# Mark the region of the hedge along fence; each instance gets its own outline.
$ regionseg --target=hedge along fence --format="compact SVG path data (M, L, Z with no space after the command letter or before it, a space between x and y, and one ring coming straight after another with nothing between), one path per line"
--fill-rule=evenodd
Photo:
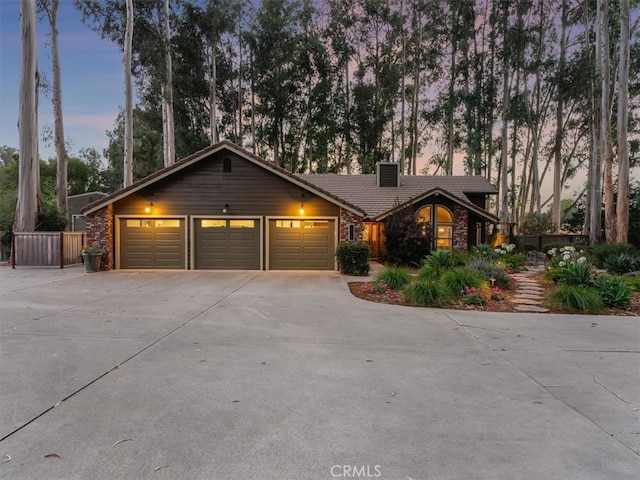
M74 265L82 263L81 253L85 242L85 232L14 232L12 236L12 267L19 266L56 266L62 268L69 265Z
M550 244L562 244L567 245L580 244L584 245L588 244L588 236L584 235L566 235L560 234L556 235L548 234L543 235L525 235L515 236L513 239L519 251L524 251L527 246L533 247L536 251L541 251L544 246Z

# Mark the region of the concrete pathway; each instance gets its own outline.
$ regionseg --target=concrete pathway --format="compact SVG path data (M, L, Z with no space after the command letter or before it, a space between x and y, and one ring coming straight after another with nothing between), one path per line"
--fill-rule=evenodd
M180 480L381 478L388 480L541 480L574 478L584 480L637 480L640 469L640 318L622 317L454 311L391 306L358 300L347 291L346 278L331 272L114 272L86 274L80 269L56 270L0 269L0 358L3 378L0 393L0 477L13 480L126 479Z

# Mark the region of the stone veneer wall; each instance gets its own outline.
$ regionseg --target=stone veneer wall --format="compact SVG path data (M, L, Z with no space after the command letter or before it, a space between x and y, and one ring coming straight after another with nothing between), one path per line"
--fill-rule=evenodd
M457 204L453 204L453 247L465 250L468 250L468 227L469 213L467 209Z
M94 246L99 248L103 251L100 270L110 270L114 268L114 228L113 205L110 204L103 208L86 216L86 238L87 246L91 247Z
M349 225L351 224L355 225L355 238L352 240L355 242L362 242L362 217L359 216L343 208L340 208L339 242L349 242Z

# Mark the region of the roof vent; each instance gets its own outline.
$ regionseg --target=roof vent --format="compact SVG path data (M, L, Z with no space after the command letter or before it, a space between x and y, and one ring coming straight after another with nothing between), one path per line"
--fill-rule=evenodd
M378 163L376 167L377 179L377 187L399 187L400 184L399 179L399 163Z

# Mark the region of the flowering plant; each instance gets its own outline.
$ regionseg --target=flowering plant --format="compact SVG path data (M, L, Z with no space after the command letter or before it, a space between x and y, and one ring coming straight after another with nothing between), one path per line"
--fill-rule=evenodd
M461 291L461 298L463 303L467 305L476 305L483 306L487 304L491 299L491 290L487 287L481 287L477 288L472 286L465 286Z
M550 270L556 269L559 267L564 267L573 262L583 263L587 260L583 253L585 253L581 250L577 251L575 247L570 245L568 246L560 247L559 249L555 248L549 249L548 254L552 257L550 264L547 268Z
M393 299L398 298L398 293L390 287L383 282L375 281L371 282L364 282L360 289L361 293L365 294L374 295L382 295L388 298L392 298Z
M515 244L509 244L503 243L500 248L495 248L494 252L500 255L505 255L509 253L511 253L515 250L516 246Z

